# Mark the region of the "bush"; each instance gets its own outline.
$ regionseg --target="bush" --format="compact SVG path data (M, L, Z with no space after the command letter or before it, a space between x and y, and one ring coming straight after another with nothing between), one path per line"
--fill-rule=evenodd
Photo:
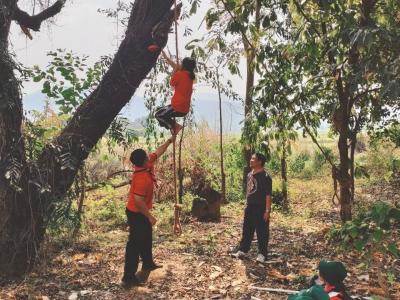
M310 160L310 155L306 152L302 152L300 153L292 159L289 160L289 168L292 173L298 174L303 171L306 162Z
M271 171L274 174L279 174L281 170L281 162L277 152L273 152L269 160L268 159L267 169Z
M315 172L319 172L324 169L323 168L328 162L325 156L319 149L315 151L313 155L313 165L312 165ZM334 157L332 149L325 147L322 146L324 152L325 152L333 161Z
M382 141L371 143L371 146L364 156L361 157L358 163L365 167L366 171L373 180L377 180L381 181L383 179L387 181L395 177L397 165L396 161L400 159L399 158L396 149L393 143Z
M330 239L340 243L345 249L356 249L357 251L366 253L371 255L378 251L386 255L390 254L396 257L400 257L400 251L397 244L395 235L398 234L398 230L400 222L400 210L384 202L378 202L369 207L366 211L361 212L351 221L346 222L341 228L332 228L330 235Z
M281 190L273 190L272 195L272 203L274 207L274 210L283 211L284 209L283 204L284 200L283 193Z
M101 222L107 222L111 226L120 226L126 224L126 216L125 211L126 203L126 199L121 199L118 195L118 191L109 186L105 186L102 190L102 193L99 200L86 201L86 205L89 209L94 219Z
M301 173L300 174L301 177L307 179L311 179L317 172L318 171L314 168L313 163L312 161L307 161L306 163L305 161L305 165Z

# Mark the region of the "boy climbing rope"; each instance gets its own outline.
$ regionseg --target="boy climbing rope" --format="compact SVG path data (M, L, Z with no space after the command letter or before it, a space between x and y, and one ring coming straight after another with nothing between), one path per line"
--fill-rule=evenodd
M193 83L195 79L195 75L196 61L187 57L183 59L180 65L176 63L163 52L162 53L168 64L172 66L174 70L174 73L170 81L170 85L174 88L174 94L171 101L171 104L161 108L156 112L155 116L161 126L170 130L173 135L177 135L182 128L182 126L173 120L177 117L182 117L186 116L190 109L191 98L193 89Z

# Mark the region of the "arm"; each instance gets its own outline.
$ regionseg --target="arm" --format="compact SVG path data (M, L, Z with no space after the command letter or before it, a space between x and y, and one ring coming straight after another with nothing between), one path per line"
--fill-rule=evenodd
M272 181L270 177L268 177L266 181L266 189L267 193L266 198L266 210L264 215L264 219L265 221L269 221L270 217L272 202L272 196L271 198L272 192Z
M157 158L161 157L165 152L169 146L171 144L175 141L176 137L177 136L171 136L167 141L156 149L155 153L157 156Z
M147 207L145 202L145 198L142 196L140 196L135 194L134 197L135 204L139 211L141 213L146 217L147 217L152 225L155 225L157 221L152 215Z
M175 72L179 70L180 69L180 65L175 62L169 57L167 55L163 50L162 53L163 57L166 61L174 70L173 72Z
M266 198L266 209L264 217L265 220L268 221L270 217L271 207L271 203L272 203L271 199L271 195L267 195Z

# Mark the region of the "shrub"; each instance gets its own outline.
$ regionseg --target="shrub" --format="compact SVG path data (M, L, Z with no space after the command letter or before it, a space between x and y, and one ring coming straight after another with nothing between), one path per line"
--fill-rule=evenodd
M394 177L396 172L396 160L399 160L394 144L389 142L381 141L377 142L371 143L371 146L364 156L360 159L359 164L365 167L372 180L376 179L381 181L383 179L388 181Z
M390 283L390 278L385 274L384 261L390 257L399 258L400 254L398 239L400 219L400 209L391 206L384 202L378 202L369 207L367 210L362 212L351 221L346 222L341 228L333 228L330 233L330 239L342 245L343 249L350 250L354 249L364 255L366 255L367 263L372 265L377 271L378 283L384 292L385 296L390 297L388 283Z
M268 161L267 165L267 169L271 171L274 174L279 174L281 169L281 162L277 152L275 151L273 152L272 153L270 158Z
M307 161L306 160L305 165L301 173L300 174L301 177L306 179L310 179L314 176L317 171L314 167L312 161Z
M111 226L118 226L125 225L126 223L125 206L126 208L126 199L121 199L118 195L118 191L109 186L105 186L102 190L102 193L99 200L92 200L87 202L87 206L90 207L90 210L94 219L101 222L107 222Z
M398 230L400 222L400 209L391 206L384 202L378 202L369 207L366 211L363 211L351 221L346 222L342 227L331 229L330 238L335 241L340 242L343 247L347 249L352 249L372 255L374 252L378 251L386 255L390 254L396 257L400 257L400 251L396 243L395 234L398 234Z
M315 172L319 172L324 169L322 168L328 163L324 154L318 149L313 153L313 164L312 166ZM333 161L334 157L332 149L322 146L323 150L328 157L330 157Z
M274 209L275 211L275 209L279 211L283 211L284 210L283 203L284 202L283 198L283 192L280 190L273 190L272 195L272 202Z
M289 167L290 171L296 174L299 174L304 169L306 161L310 160L310 155L306 152L302 152L300 153L292 159L290 159L289 163Z

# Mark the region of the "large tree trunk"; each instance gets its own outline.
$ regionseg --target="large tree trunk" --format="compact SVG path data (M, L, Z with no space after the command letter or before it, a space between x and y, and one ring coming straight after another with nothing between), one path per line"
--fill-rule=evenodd
M161 47L165 46L174 16L174 11L170 9L174 0L137 0L133 6L125 38L121 44L110 68L95 91L87 98L62 132L51 144L47 145L38 161L27 168L21 135L22 105L17 81L13 73L13 63L9 56L7 43L11 19L16 8L15 1L0 1L0 78L0 221L0 274L7 276L21 275L32 267L39 247L44 235L46 222L55 202L63 198L73 182L76 174L85 159L120 111L132 97L136 89L145 78L157 60L159 53L148 52L147 47L151 42L153 36ZM157 30L152 30L158 23Z
M35 227L35 220L31 217L37 213L37 205L29 200L30 192L27 186L28 180L28 171L25 158L21 127L23 114L22 109L22 101L17 80L14 73L15 65L8 51L8 42L10 26L16 6L16 1L11 0L7 1L0 1L0 117L0 274L22 270L27 261L27 253L34 250L33 244L26 242L30 239L23 234ZM12 263L12 268L5 267L7 263ZM25 248L14 246L24 244ZM38 232L32 231L32 236Z

